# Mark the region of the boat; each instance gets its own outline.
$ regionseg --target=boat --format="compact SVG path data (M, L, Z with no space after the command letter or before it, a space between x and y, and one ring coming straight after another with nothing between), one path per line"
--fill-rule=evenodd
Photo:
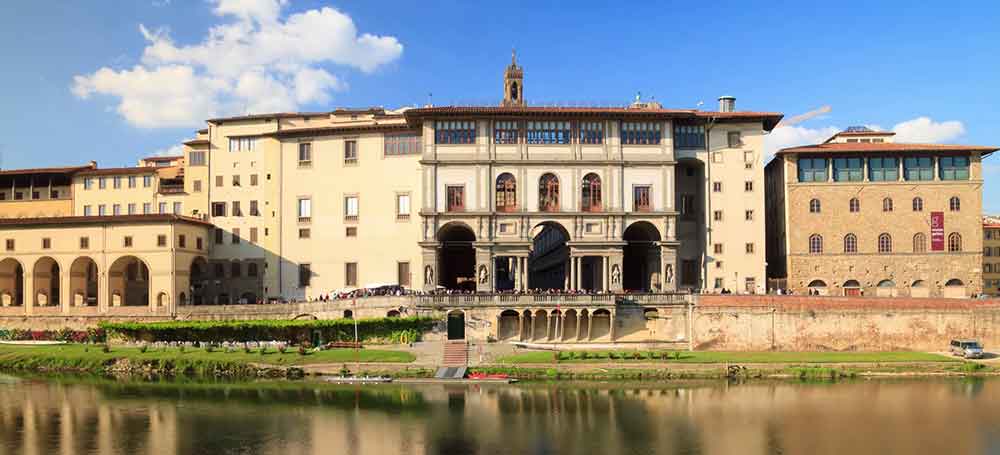
M365 384L388 383L392 382L394 378L387 376L324 376L322 380L329 383L342 384Z

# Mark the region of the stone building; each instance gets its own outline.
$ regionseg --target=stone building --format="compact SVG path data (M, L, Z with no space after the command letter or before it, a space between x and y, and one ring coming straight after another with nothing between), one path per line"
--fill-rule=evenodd
M1000 296L1000 218L992 216L983 216L983 293L992 296Z
M995 151L996 147L960 145L895 143L892 133L874 131L857 126L835 135L822 144L782 149L766 167L767 193L768 276L780 287L799 293L816 293L822 295L936 296L955 297L974 295L982 291L982 158Z

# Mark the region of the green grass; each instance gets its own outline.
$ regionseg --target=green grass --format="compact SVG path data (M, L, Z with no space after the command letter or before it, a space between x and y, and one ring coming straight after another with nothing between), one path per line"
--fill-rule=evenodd
M873 363L896 362L958 362L959 360L949 357L935 354L919 352L749 352L681 351L638 351L640 359L633 358L637 351L564 351L559 354L559 363L608 363L653 362L692 364L745 363ZM511 364L532 364L553 363L554 355L553 351L529 351L499 358L497 362ZM581 358L584 352L587 358Z

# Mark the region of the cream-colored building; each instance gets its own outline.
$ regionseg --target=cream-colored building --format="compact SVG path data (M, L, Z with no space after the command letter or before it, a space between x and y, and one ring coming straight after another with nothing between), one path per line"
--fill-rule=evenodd
M988 216L984 216L982 225L983 229L983 293L992 296L1000 296L1000 217Z
M996 147L961 145L895 143L892 134L856 126L820 144L783 149L767 166L767 191L768 271L776 286L801 294L962 297L982 292L982 158L995 151Z

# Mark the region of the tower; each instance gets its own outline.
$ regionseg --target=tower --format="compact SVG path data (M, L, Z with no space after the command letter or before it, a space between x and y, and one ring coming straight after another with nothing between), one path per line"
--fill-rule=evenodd
M516 58L516 51L512 50L512 57L510 65L506 69L504 75L504 98L501 106L524 106L525 104L523 97L523 69L517 65Z

